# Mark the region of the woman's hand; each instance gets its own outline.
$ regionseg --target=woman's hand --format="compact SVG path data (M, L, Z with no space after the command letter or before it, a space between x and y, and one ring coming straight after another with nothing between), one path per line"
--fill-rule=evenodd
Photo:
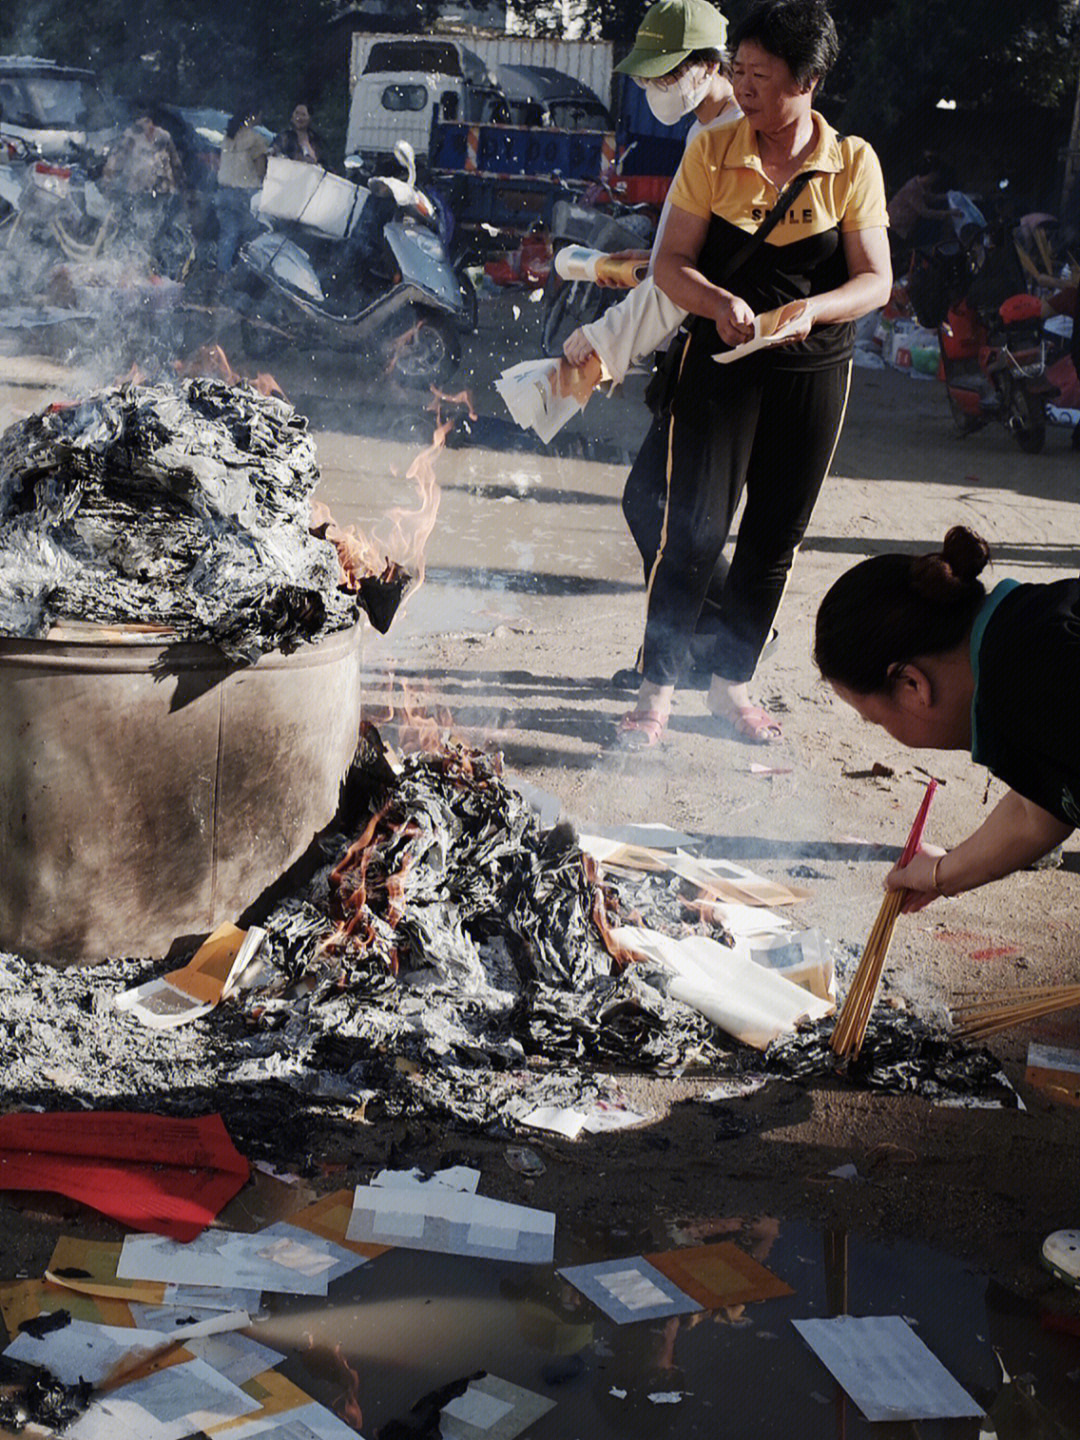
M902 913L914 913L924 908L940 896L941 892L934 886L934 870L936 862L948 852L940 847L927 845L920 848L908 865L902 868L898 865L891 870L884 882L887 890L909 891L901 907Z
M813 326L816 314L812 298L791 302L780 310L780 320L789 327L782 343L791 344L805 340L809 335Z
M585 364L588 359L596 353L592 345L585 335L583 328L578 328L570 334L564 342L563 351L565 357L571 365L578 366Z
M725 290L718 290L714 315L716 327L721 339L733 347L753 338L754 312L747 302Z

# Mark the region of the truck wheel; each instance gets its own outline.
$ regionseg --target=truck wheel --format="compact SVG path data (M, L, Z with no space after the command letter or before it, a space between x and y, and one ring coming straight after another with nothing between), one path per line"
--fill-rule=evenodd
M440 317L421 316L400 345L391 344L388 353L391 374L403 385L412 388L427 388L432 385L440 386L450 379L460 363L459 337L455 328Z

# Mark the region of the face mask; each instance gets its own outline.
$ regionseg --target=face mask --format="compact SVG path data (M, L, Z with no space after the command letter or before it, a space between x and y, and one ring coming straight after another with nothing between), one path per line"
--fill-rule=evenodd
M654 84L646 84L646 100L650 110L659 123L669 126L677 124L684 116L696 109L706 96L711 78L707 72L703 72L696 67L678 77L675 83L661 87Z

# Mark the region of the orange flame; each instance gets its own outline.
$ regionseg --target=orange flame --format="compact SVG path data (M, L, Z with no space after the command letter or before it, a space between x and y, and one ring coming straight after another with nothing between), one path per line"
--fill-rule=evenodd
M396 367L404 351L416 338L425 323L422 317L406 331L395 339L392 344L384 374L389 375Z
M387 513L387 520L392 527L391 540L386 549L387 556L415 577L415 586L424 579L426 546L435 525L441 500L441 491L436 478L434 460L443 448L453 422L449 420L437 425L431 445L417 455L406 474L406 479L415 481L420 503L415 509L394 508Z
M179 377L219 376L228 386L236 386L246 381L259 393L265 396L276 395L283 399L287 398L275 378L263 371L253 377L243 374L234 368L222 346L218 342L201 346L188 358L175 360L173 367Z
M365 709L365 717L382 727L393 727L395 744L401 753L421 752L432 755L441 752L453 724L453 712L446 706L429 706L413 693L407 680L399 681L400 697L395 699L395 682L392 676L389 681L385 707L377 711Z
M348 1424L358 1431L364 1423L359 1400L359 1374L345 1361L340 1341L334 1347L334 1355L345 1374L346 1391L335 1404L336 1413Z
M433 385L430 387L434 402L429 402L426 408L440 413L440 405L444 403L464 407L467 411L469 420L476 422L479 418L475 406L474 396L470 390L465 389L452 395L447 394Z

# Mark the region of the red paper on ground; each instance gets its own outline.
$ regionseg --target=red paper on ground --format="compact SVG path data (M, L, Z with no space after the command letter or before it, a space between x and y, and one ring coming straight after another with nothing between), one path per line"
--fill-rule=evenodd
M56 1192L82 1202L133 1229L153 1232L186 1242L197 1236L249 1179L249 1163L234 1147L219 1114L183 1119L128 1112L75 1112L0 1115L0 1189Z

